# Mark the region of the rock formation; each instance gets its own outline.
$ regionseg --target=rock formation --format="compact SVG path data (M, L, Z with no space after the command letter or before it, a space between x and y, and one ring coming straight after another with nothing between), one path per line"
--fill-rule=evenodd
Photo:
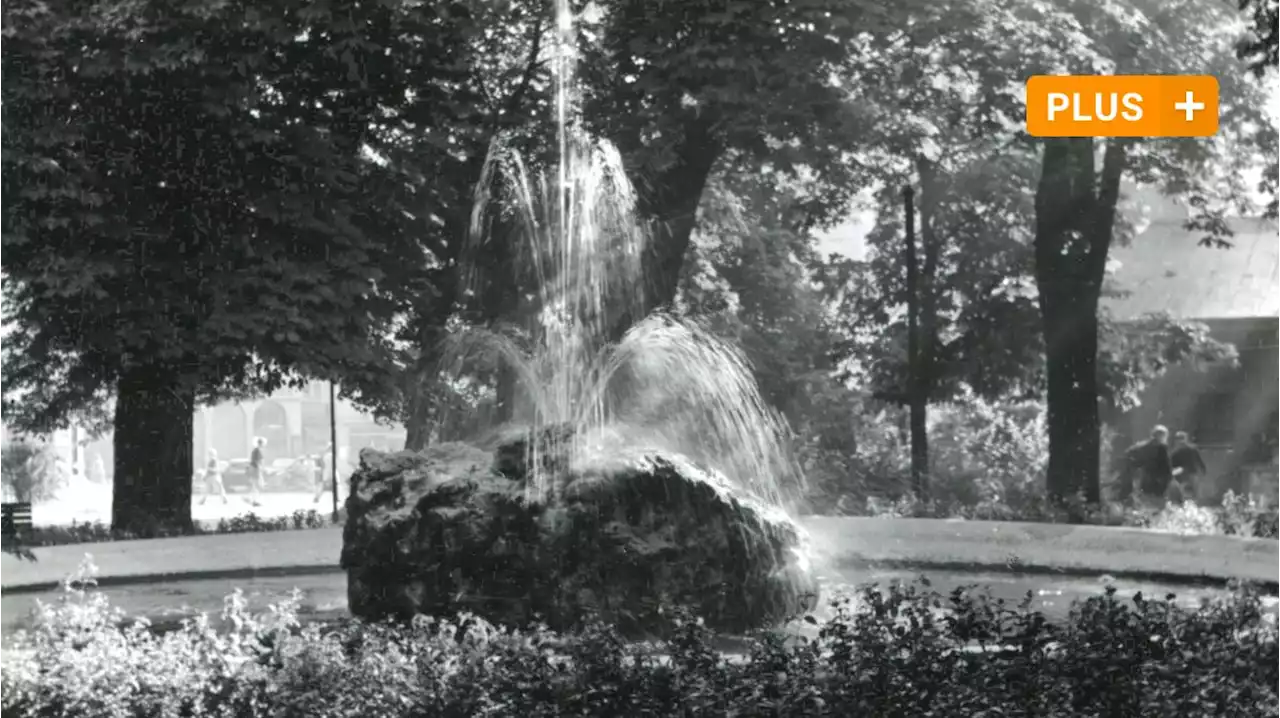
M786 514L734 493L729 482L676 456L654 451L625 451L554 476L551 500L532 499L522 444L508 441L489 451L463 444L440 444L423 453L362 451L348 504L341 564L347 572L350 611L363 619L407 619L418 613L444 615L466 610L500 625L522 626L541 621L556 630L569 630L594 617L612 624L629 637L657 637L668 633L672 607L686 607L715 630L732 634L776 624L816 606L817 584L805 557L804 533Z

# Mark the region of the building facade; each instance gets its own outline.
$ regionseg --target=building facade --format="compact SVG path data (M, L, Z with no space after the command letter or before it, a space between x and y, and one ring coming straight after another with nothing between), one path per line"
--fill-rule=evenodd
M329 384L322 382L313 382L300 389L285 389L254 400L238 402L231 401L197 408L193 418L193 460L199 465L209 449L216 449L220 458L226 460L248 458L255 436L268 439L264 452L267 462L323 452L331 438ZM370 447L386 450L398 450L404 447L404 429L396 425L381 424L346 400L336 399L335 425L340 464L355 461L360 449ZM111 433L92 438L81 428L75 426L55 434L50 440L59 456L75 472L86 472L100 459L109 479L113 465L113 449Z
M1200 321L1209 328L1211 338L1235 345L1239 358L1235 365L1176 366L1145 388L1139 405L1112 423L1120 445L1146 438L1153 425L1163 424L1173 431L1187 431L1201 448L1209 471L1201 491L1203 500L1217 498L1227 489L1250 490L1247 466L1275 464L1280 380L1280 245L1274 221L1242 219L1232 221L1232 248L1199 247L1200 234L1183 229L1184 214L1172 205L1147 197L1155 207L1148 224L1130 246L1114 248L1110 283L1124 294L1104 301L1114 318L1124 320L1162 311L1177 319Z

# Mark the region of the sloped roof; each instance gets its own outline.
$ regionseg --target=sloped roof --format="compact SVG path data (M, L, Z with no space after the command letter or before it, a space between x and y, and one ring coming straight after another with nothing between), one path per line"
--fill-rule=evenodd
M1232 248L1222 249L1199 246L1198 241L1203 233L1186 231L1177 217L1159 216L1126 247L1113 246L1109 256L1111 269L1107 287L1129 292L1127 296L1104 298L1103 303L1117 319L1129 319L1153 312L1167 312L1177 319L1280 317L1280 231L1272 220L1238 219L1230 222L1235 234Z

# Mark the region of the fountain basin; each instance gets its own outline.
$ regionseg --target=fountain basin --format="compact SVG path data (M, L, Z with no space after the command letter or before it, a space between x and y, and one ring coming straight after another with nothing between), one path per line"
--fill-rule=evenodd
M179 580L163 584L147 583L103 586L100 590L128 617L146 617L158 628L174 627L182 620L204 612L217 622L225 597L240 589L254 612L264 611L267 605L284 601L296 590L300 595L299 616L303 621L340 621L349 617L346 580L342 573L334 571L293 576L268 576ZM1151 598L1176 593L1178 604L1191 611L1204 599L1228 595L1221 587L1126 579L1108 579L1100 575L1018 575L987 571L927 570L932 589L945 596L956 588L975 585L1014 606L1031 591L1031 608L1044 614L1051 622L1064 620L1072 603L1103 593L1109 585L1116 588L1119 596L1128 599L1140 592ZM851 594L855 587L874 582L882 586L894 581L910 582L921 574L913 569L860 569L841 567L820 576L823 599L813 614L821 620L829 617L829 599ZM0 633L9 638L16 630L30 628L36 600L53 603L63 595L60 588L50 588L41 592L5 594L0 619ZM1271 611L1276 611L1276 597L1265 600Z
M810 516L800 519L812 542L822 585L817 615L821 616L829 600L852 585L910 579L925 574L943 595L958 586L978 584L1014 604L1031 590L1035 608L1052 620L1064 619L1069 604L1116 585L1125 596L1141 591L1149 596L1174 592L1190 608L1206 596L1223 595L1222 586L1229 577L1257 582L1273 596L1277 592L1277 541L1220 536L1180 536L1150 531L1099 527L998 522ZM30 626L30 612L37 600L55 601L63 594L58 583L73 572L89 552L100 569L101 590L127 615L147 617L162 625L199 612L219 613L225 597L240 587L257 611L297 589L304 595L300 614L306 621L348 617L347 578L335 561L343 545L340 528L265 533L229 534L44 547L35 549L38 562L22 561L8 554L0 556L2 634Z

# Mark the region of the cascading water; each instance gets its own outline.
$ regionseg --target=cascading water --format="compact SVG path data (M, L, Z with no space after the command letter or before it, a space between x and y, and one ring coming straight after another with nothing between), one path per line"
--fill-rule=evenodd
M643 314L643 261L647 239L617 150L586 138L574 125L572 70L573 24L567 1L559 1L557 25L557 167L551 172L533 172L518 153L499 141L490 152L477 193L470 247L472 296L500 300L516 329L468 329L455 334L445 368L460 389L498 379L505 406L501 419L472 431L499 434L499 441L439 441L422 452L363 452L348 501L342 564L348 573L348 600L353 614L372 620L469 611L501 625L521 627L537 621L557 630L574 630L588 620L605 620L634 638L669 635L681 610L695 611L711 629L734 634L780 623L816 606L818 588L803 530L782 510L787 489L800 475L789 460L784 425L764 403L742 354L695 323L656 313L616 335L623 318ZM507 261L500 276L485 276L487 252Z
M497 211L514 215L520 236L518 262L530 275L534 321L517 333L527 340L516 341L508 330L468 329L457 334L447 355L446 373L459 378L479 364L499 362L517 384L512 423L527 432L528 465L534 469L530 488L543 500L556 489L543 470L542 453L568 454L571 468L626 447L659 449L680 454L729 478L737 488L774 506L783 506L803 476L789 456L786 426L762 399L743 354L696 323L658 312L636 323L617 343L609 341L622 317L643 316L643 258L650 237L637 217L637 200L617 150L606 142L589 140L575 123L574 18L567 0L558 0L554 65L558 161L552 173L531 171L520 154L499 140L491 148L473 208L470 254L477 257L491 240L489 223ZM472 290L485 278L473 265L468 284ZM569 426L566 432L546 432L546 428Z

